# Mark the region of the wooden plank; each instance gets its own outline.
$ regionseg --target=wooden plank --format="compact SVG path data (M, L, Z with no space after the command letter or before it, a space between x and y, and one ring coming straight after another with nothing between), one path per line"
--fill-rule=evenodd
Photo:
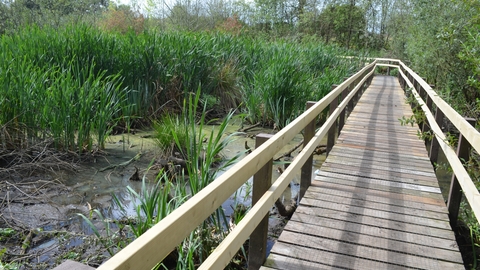
M277 269L286 269L290 270L294 269L337 269L341 268L346 269L405 269L404 267L357 257L345 255L323 250L313 249L303 246L298 246L282 242L277 242L272 249L270 256L271 260L267 260L265 266L271 266ZM315 263L314 268L309 264L304 263L309 262Z
M355 142L357 143L352 142L348 143L348 144L344 142L341 144L345 147L349 147L355 149L374 151L389 153L391 153L391 149L390 149L386 147L381 147L373 145L369 145L363 144L360 142ZM414 156L424 156L423 153L419 152L421 153L412 150L411 155Z
M332 151L332 155L344 153L348 151L348 154L351 154L364 157L363 156L383 158L391 160L403 160L408 159L414 162L420 161L427 162L431 165L429 158L423 155L419 156L411 155L404 153L405 152L399 153L383 152L377 151L367 150L355 148L350 148L345 145L341 144L337 144L335 148Z
M400 200L406 200L419 203L431 204L444 207L445 203L443 197L439 196L435 197L426 197L419 195L421 196L401 193L394 193L387 190L371 189L364 188L360 187L343 185L343 184L327 182L323 181L312 181L312 187L315 186L324 188L328 188L335 189L348 192L363 192L367 194L388 198Z
M387 164L382 165L378 165L373 163L363 162L362 161L358 162L351 162L347 160L343 159L329 159L328 162L326 160L326 164L331 165L335 164L341 166L350 168L353 167L360 167L365 170L374 171L386 171L390 174L391 173L399 173L403 175L417 175L429 177L435 179L436 175L433 173L433 169L427 170L414 170L411 168L407 168L399 166L387 166Z
M441 250L399 241L370 236L352 232L346 232L331 228L324 229L320 232L315 226L299 223L295 223L281 235L278 241L294 244L299 242L299 239L305 239L304 244L311 248L329 251L334 251L349 255L351 249L356 249L358 256L369 259L383 261L388 263L402 265L408 267L417 267L419 259L426 265L436 265L441 259L445 265L454 266L463 266L463 260L459 254L448 250Z
M445 207L445 204L440 205L416 202L411 200L400 199L390 198L392 197L379 196L375 194L366 193L362 193L360 188L354 190L359 192L353 192L341 190L333 188L324 188L317 186L312 186L306 194L310 196L318 196L316 195L310 195L312 193L331 194L329 195L334 196L339 200L343 200L345 198L349 198L357 200L362 200L379 203L384 205L403 206L408 208L412 208L426 211L427 212L435 212L443 214L449 214Z
M329 193L320 193L311 191L311 192L306 193L305 200L303 200L299 203L309 206L322 207L324 202L331 203L336 203L340 202L344 205L354 205L361 206L368 209L387 212L402 214L415 217L434 219L441 220L445 221L448 220L448 215L445 213L429 211L425 211L424 209L414 208L410 208L405 206L392 204L381 203L358 199L352 196L354 195L350 194L351 196L344 196L340 201L338 196L332 195Z
M400 150L401 147L402 149L402 145L400 144L384 142L376 141L369 141L365 142L365 140L357 139L342 138L338 138L337 142L340 144L350 144L350 145L354 144L367 147L371 147L375 149L383 149L389 151L395 150ZM411 148L412 153L421 154L423 155L426 151L422 149L415 148ZM421 148L424 145L420 145Z
M416 181L434 181L434 178L427 176L403 173L395 172L391 172L379 170L369 170L371 171L365 169L360 166L352 166L348 168L339 165L334 163L323 163L322 166L322 171L342 173L348 175L356 175L367 178L380 179L389 179L393 181L401 181L402 179L406 179L404 182L411 180L415 182Z
M433 227L429 227L422 225L405 223L397 220L390 220L386 214L382 215L377 215L377 217L369 216L363 216L358 214L333 210L328 208L297 207L296 212L316 217L335 219L344 221L349 223L364 224L372 226L378 226L394 230L408 232L412 231L420 235L432 236L449 240L455 240L453 233L449 230Z
M360 224L352 222L347 223L342 220L319 217L304 214L300 213L296 213L285 227L285 230L290 230L290 226L295 225L295 223L310 224L317 227L317 230L321 232L325 228L341 229L346 232L352 232L370 236L401 241L418 245L422 245L438 249L443 249L458 252L458 246L455 240L451 239L450 240L439 238L433 236L421 235L417 234L413 231L400 231L386 227L376 226L378 225ZM289 225L290 221L293 224Z
M386 135L392 135L396 134L400 131L399 129L391 128L390 129L384 128L380 128L372 126L369 127L368 124L358 125L354 126L353 124L349 124L348 126L345 126L343 131L347 132L351 132L368 133L381 132L385 134ZM419 130L413 129L410 130L406 130L402 131L401 132L408 136L417 136Z
M387 142L392 143L396 145L404 143L412 143L412 146L417 146L425 148L425 144L424 141L419 139L416 134L411 134L411 136L403 133L401 137L400 134L393 135L387 134L382 134L382 132L376 133L369 132L364 129L360 129L354 132L350 131L346 131L342 133L344 139L351 139L353 138L367 140L379 140L383 142Z
M328 183L337 184L359 188L369 189L374 190L387 191L391 193L395 193L407 195L421 196L427 198L442 198L439 187L432 190L432 187L416 185L374 179L357 177L357 182L346 180L345 181L343 177L333 178L322 176L317 176L315 180L324 182Z
M389 153L388 155L384 156L366 154L359 151L351 151L350 149L342 148L346 150L342 151L335 149L338 151L333 151L329 154L330 159L341 158L349 161L353 161L362 162L362 161L376 163L386 162L388 164L395 164L399 166L411 166L417 168L428 170L432 169L431 162L427 159L420 159L404 158L404 156L398 156L393 153Z
M447 230L452 230L447 219L441 220L428 218L421 216L412 216L405 213L397 213L392 211L368 208L364 205L345 204L337 201L337 202L324 201L308 198L306 198L299 203L302 205L308 206L312 211L316 211L317 209L337 211L339 213L346 213L350 215L360 215L364 217L371 217L383 219L385 221L404 222L404 223L420 225L435 228Z

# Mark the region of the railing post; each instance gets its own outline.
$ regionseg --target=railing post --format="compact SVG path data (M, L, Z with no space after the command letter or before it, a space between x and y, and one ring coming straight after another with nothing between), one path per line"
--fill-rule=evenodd
M310 185L312 180L313 153L305 163L302 167L301 171L300 192L299 190L298 202L302 199L306 191ZM315 135L315 120L308 123L304 130L304 139L303 146L305 147ZM313 106L315 102L310 101L306 103L306 108L308 109Z
M432 108L433 102L429 95L427 93L426 96L426 102L425 102L429 111L431 112ZM431 130L431 129L428 124L428 120L426 120L423 122L422 129L421 127L422 132L430 132ZM426 136L425 139L425 143L427 146L430 141L431 143L431 140L429 136ZM426 91L425 92L426 94Z
M452 177L447 205L449 213L450 223L453 230L456 227L460 205L462 197L462 189L454 173ZM457 155L460 160L464 162L464 166L469 161L470 155L471 146L469 142L465 139L460 132L457 149ZM474 126L477 119L470 118L466 118L467 122Z
M326 155L327 157L333 146L335 142L336 130L337 119L335 119L334 123L333 123L328 132L327 144L326 151ZM329 106L329 118L333 113L336 108L337 108L338 104L338 97L335 97L332 101ZM338 86L336 85L332 85L332 90L336 88Z
M268 213L254 230L250 236L249 247L248 270L258 270L266 260L266 250L268 227ZM269 160L257 173L254 174L253 181L252 202L252 206L258 201L271 186L272 174L273 160ZM266 134L258 134L256 137L256 148L261 145L274 135Z
M436 137L434 138L433 138L430 149L430 159L432 164L435 165L438 159L439 145L438 139ZM436 108L435 119L436 123L438 124L440 128L442 127L443 117L444 119L444 114L438 107Z
M357 92L355 93L353 97L354 101L354 106L356 106L360 98L361 94L362 93L366 82L364 84L360 85L359 85L360 83L360 79L356 79L358 80L355 80L355 85L358 85L359 87ZM352 110L353 112L353 108L352 106Z
M344 125L345 121L346 110L347 108L345 107L341 112L339 116L338 129L338 135L339 135ZM347 96L350 91L351 87L351 84L350 84L343 90L341 96L341 101L339 102L343 102ZM349 77L345 78L348 79L348 78Z
M350 101L349 99L346 109L347 107L347 113L348 111L347 118L350 115L353 110L354 106L354 100L355 96L354 96L350 98ZM357 84L357 80L353 80L355 81L350 85L349 90L349 94L352 90L353 91Z
M390 76L390 73L391 69L389 65L387 68L387 74L385 75ZM386 63L391 64L391 62L389 61Z
M404 90L404 84L403 77L402 77L400 72L397 73L397 78L402 89ZM403 72L400 66L398 69Z

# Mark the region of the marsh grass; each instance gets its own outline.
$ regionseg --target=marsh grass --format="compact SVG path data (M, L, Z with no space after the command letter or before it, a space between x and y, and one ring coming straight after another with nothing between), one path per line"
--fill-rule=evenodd
M174 210L215 180L218 171L232 164L238 156L228 160L223 160L220 153L232 140L234 134L226 134L227 127L233 116L233 111L228 114L220 123L208 132L204 132L207 124L205 108L199 113L197 109L200 103L206 104L200 100L201 93L200 86L196 93L191 93L185 101L185 107L180 117L170 116L163 121L170 124L163 125L159 124L162 140L165 140L165 133L171 133L172 137L169 137L187 161L186 171L179 173L172 181L163 170L158 175L154 182L149 182L144 176L140 192L135 191L132 187L126 187L134 204L135 216L127 217L127 208L117 196L113 196L115 204L128 222L128 226L135 237L138 237L156 224ZM217 245L221 242L228 232L228 220L222 207L220 207L191 233L177 248L175 252L171 254L176 262L176 269L192 269L204 260ZM104 246L109 246L108 238L103 237L93 223L81 214ZM104 228L109 228L110 224L105 224ZM246 253L243 249L243 259ZM158 268L165 267L159 264ZM96 209L94 213L100 213ZM183 130L179 131L180 126Z
M182 113L183 100L201 84L201 96L203 100L210 100L208 110L220 115L226 114L232 109L245 114L247 122L282 128L304 110L306 100L320 100L329 91L331 84L338 83L362 64L361 59L348 59L337 56L352 55L350 52L322 44L319 40L307 39L300 42L287 40L269 41L265 39L237 36L219 33L154 32L146 31L138 34L132 31L124 34L104 32L94 27L80 24L56 29L49 28L29 27L12 34L2 36L0 42L0 85L2 93L0 100L0 125L6 130L12 146L22 147L37 137L52 137L58 149L81 151L92 148L95 143L102 149L104 139L114 125L122 125L126 131L132 126L148 125L168 112L175 114ZM199 103L200 110L205 104Z

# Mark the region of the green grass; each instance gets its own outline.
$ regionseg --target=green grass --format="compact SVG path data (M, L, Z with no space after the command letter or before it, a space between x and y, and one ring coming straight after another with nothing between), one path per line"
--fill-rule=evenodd
M23 29L13 34L1 36L0 43L0 125L3 131L2 135L12 147L23 147L41 139L53 139L56 148L81 152L95 146L101 148L113 125L121 125L128 129L131 125L148 124L168 113L181 114L184 100L201 85L201 100L210 100L207 110L214 115L226 114L232 109L245 114L245 119L251 123L261 122L265 125L283 127L303 111L307 100L320 100L330 89L331 84L337 83L360 67L361 61L337 57L353 53L330 46L326 46L314 38L300 42L280 40L274 42L248 37L236 37L221 33L151 32L121 34L104 32L94 27L83 25L76 25L58 29L32 27Z

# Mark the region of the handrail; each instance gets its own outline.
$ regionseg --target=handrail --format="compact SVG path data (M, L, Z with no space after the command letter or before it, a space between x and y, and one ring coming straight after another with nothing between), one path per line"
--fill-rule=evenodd
M376 60L343 82L309 109L272 137L202 190L146 232L99 267L98 269L151 269L161 261L202 222L218 208L232 194L289 142L320 114L333 100L338 98L342 92L354 82L362 79L342 102L299 155L282 175L247 214L237 226L207 259L201 267L203 269L221 269L227 264L260 221L261 217L265 215L289 183L285 179L291 178L306 161L325 134L329 127L333 125L341 111L346 107L349 100L361 87L368 77L373 76Z
M213 252L201 266L199 269L222 269L230 260L249 236L261 220L270 210L275 201L280 197L287 186L306 161L313 153L316 147L325 136L330 128L335 122L341 112L347 105L349 101L357 92L369 76L373 75L375 69L372 69L352 91L347 96L339 105L329 117L315 135L277 180L273 183L271 187L250 210L235 228ZM322 103L323 99L316 104Z

